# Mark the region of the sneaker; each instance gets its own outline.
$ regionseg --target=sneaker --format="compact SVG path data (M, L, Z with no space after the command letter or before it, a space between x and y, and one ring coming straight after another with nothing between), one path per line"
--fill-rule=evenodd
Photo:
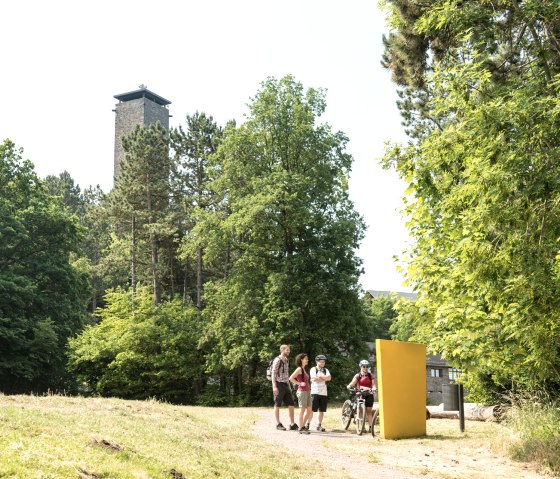
M297 431L298 429L298 428L297 424L293 423L295 424L292 424L289 428L290 431Z
M316 429L317 431L324 432L326 431L325 428L324 428L320 425L318 425Z
M307 427L303 426L299 428L299 433L302 434L310 434L310 432Z
M281 424L283 423L278 423L276 427L277 431L278 430L286 431L286 428Z

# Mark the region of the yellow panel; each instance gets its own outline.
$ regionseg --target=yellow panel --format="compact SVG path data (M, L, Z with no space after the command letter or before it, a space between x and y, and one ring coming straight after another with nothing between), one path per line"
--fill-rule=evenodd
M376 346L378 391L380 414L381 437L388 439L396 439L422 436L426 435L426 346L421 344L376 339Z

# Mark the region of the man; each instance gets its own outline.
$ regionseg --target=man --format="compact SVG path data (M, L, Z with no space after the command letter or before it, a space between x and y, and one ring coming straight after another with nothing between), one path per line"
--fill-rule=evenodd
M280 345L280 355L274 359L272 366L272 385L274 400L274 411L276 423L276 429L285 431L286 429L280 421L280 408L283 402L288 407L290 422L289 430L298 431L298 426L294 422L294 402L289 381L289 370L288 357L290 353L290 347L287 345Z
M316 367L310 369L311 385L312 413L319 411L317 430L323 432L326 430L321 426L324 414L327 410L327 382L331 380L330 372L325 368L326 358L324 355L319 355L315 357L316 363ZM309 424L307 426L309 429Z

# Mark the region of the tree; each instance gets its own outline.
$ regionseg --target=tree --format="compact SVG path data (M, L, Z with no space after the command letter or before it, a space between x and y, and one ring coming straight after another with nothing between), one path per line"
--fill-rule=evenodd
M59 390L68 385L66 376L64 351L67 339L82 329L89 290L87 274L73 263L73 253L77 252L80 240L79 229L75 220L64 209L60 203L49 196L44 185L34 172L32 163L22 160L22 150L17 148L9 139L0 144L0 351L0 389L6 393L42 392L48 389Z
M94 312L106 289L116 286L109 269L102 265L103 257L110 244L110 226L101 206L105 199L105 195L99 186L87 188L82 192L79 186L74 181L68 172L65 171L58 176L50 175L45 178L45 184L50 195L60 199L69 213L76 216L83 231L81 239L80 253L87 263L86 268L90 276L93 288L89 311Z
M560 386L560 350L558 346L559 291L557 257L560 226L557 186L560 181L558 127L558 75L560 71L560 50L557 42L560 8L555 4L537 1L493 2L414 2L418 10L413 21L402 12L411 1L394 1L393 20L401 20L426 40L426 52L431 49L429 68L420 68L421 81L416 83L403 77L401 83L413 91L429 91L429 101L423 105L430 116L438 118L406 147L394 145L387 151L385 166L394 166L409 186L405 207L414 244L409 253L408 277L418 292L418 302L405 313L416 315L415 337L425 341L448 360L469 372L475 391L483 391L476 384L494 384L494 392L513 388L558 390ZM389 47L389 54L397 56L396 43ZM402 32L397 28L395 42Z
M138 281L143 282L149 280L152 284L154 303L159 303L162 298L162 283L165 277L169 278L169 271L161 257L165 249L161 244L171 241L175 231L174 225L169 221L170 167L167 132L159 122L148 126L137 126L130 134L123 138L123 146L126 153L126 158L119 174L115 180L115 187L109 198L109 215L115 227L116 239L125 239L123 254L130 259L131 269L130 281L133 289Z
M174 177L174 197L180 210L182 210L182 223L185 229L182 238L182 257L187 261L194 255L196 266L196 293L195 302L199 316L203 307L203 286L205 278L202 241L191 233L199 218L209 211L214 210L218 207L216 195L210 188L209 166L210 156L215 154L221 137L222 131L213 120L212 116L208 116L204 113L197 112L193 115L187 115L186 122L186 131L180 126L171 133L171 143L175 156L176 171Z
M388 297L381 297L373 298L366 296L362 300L365 311L367 324L367 333L363 339L366 341L374 341L377 339L391 339L390 329L394 321L397 316L397 312L394 308L396 300Z
M264 364L282 342L291 343L295 350L308 352L311 356L319 352L332 354L334 368L337 361L353 363L352 359L340 357L339 352L363 353L362 333L365 322L358 295L359 289L360 260L353 253L363 235L364 225L348 197L347 184L352 158L344 149L348 138L341 132L333 133L328 125L315 123L326 107L323 90L305 89L292 76L279 80L272 78L266 80L249 106L248 120L239 127L229 125L214 161L217 175L212 187L226 199L228 212L220 211L199 226L201 232L209 222L220 229L219 248L208 245L208 256L215 250L221 254L225 238L231 253L231 264L226 277L207 286L205 316L210 324L206 338L212 345L209 363L237 372L236 388L242 388L241 374L248 374L247 384L254 384L259 365ZM255 388L249 388L248 394L254 398Z
M203 362L197 349L201 329L194 308L185 306L179 299L166 300L155 305L149 288L141 287L134 293L120 289L109 291L105 297L106 307L97 310L100 320L99 324L87 326L84 332L69 342L69 368L85 387L84 392L133 399L145 399L154 397L175 403L194 403L199 377L202 372Z

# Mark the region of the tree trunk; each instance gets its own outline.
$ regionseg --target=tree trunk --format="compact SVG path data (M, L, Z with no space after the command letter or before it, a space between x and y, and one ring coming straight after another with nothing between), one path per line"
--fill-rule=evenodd
M131 281L132 291L134 295L136 292L136 286L137 264L137 260L136 256L137 252L136 224L136 219L134 215L132 217L132 232L131 230L132 238L132 248L131 271Z
M203 249L199 246L197 253L197 304L196 302L197 310L197 314L200 321L200 316L202 311L203 303L202 305L203 287L203 270L202 272L203 264Z

